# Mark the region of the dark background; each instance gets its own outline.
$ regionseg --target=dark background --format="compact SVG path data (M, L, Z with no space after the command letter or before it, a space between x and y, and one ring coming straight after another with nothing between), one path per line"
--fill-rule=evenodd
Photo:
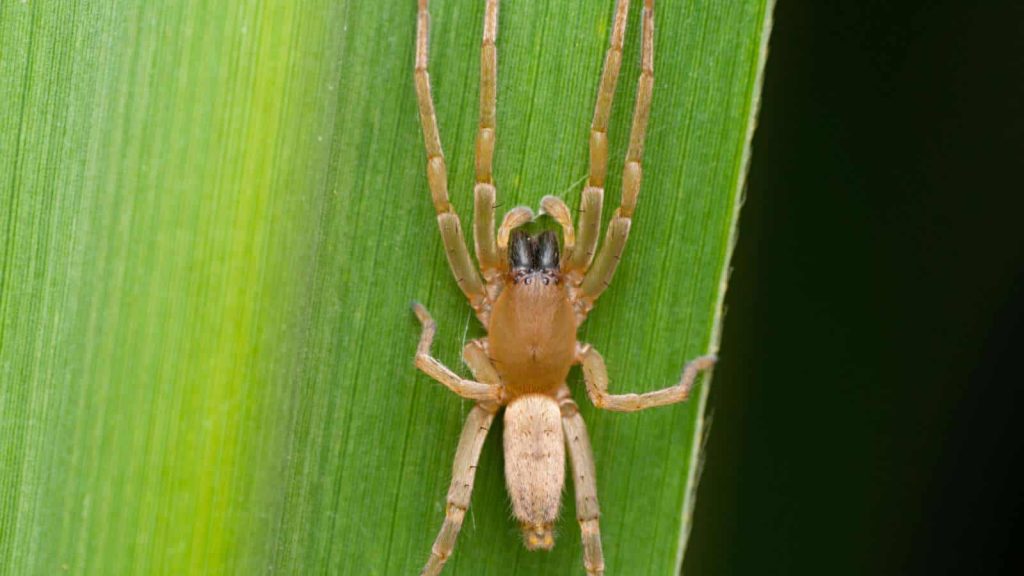
M1024 259L1022 243L1024 136L1024 2L777 1L760 116L727 305L724 336L711 399L713 419L684 572L689 575L774 574L1023 574L1015 549L1024 544L1012 531L1024 525L1024 475L1012 467L1021 461L1022 439L1015 424L1020 408Z

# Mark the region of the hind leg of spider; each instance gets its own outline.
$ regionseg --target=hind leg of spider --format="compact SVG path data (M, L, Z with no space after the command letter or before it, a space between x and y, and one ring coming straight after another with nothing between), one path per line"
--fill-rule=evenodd
M433 545L430 557L421 573L424 576L435 576L440 573L445 563L452 553L466 512L469 507L478 460L485 440L495 415L495 410L479 404L471 409L461 434L452 469L452 481L448 492L444 521Z
M495 383L486 383L463 379L431 355L431 348L433 339L436 332L436 323L426 309L420 303L413 303L413 310L422 325L421 337L417 349L415 360L415 366L435 380L446 386L453 392L462 397L484 403L502 403L504 398L504 391L502 385Z
M566 386L559 391L559 403L562 415L563 428L570 458L575 492L577 517L581 530L584 553L584 565L588 576L604 576L604 564L599 525L599 508L596 490L596 476L593 455L586 425Z

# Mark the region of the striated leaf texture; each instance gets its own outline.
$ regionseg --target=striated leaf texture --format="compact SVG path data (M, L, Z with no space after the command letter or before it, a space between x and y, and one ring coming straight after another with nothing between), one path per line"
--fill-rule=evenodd
M436 354L459 371L462 342L483 335L446 267L429 197L412 80L416 2L135 0L59 3L16 0L0 3L0 574L414 574L421 568L440 525L456 440L469 405L416 372L411 364L419 332L408 302L423 300L440 323ZM641 198L628 250L614 283L580 333L606 356L614 391L647 391L674 383L685 360L715 347L764 58L772 1L660 0L657 6L656 82ZM557 194L575 206L586 173L588 132L614 1L505 1L500 15L498 143L495 173L503 208ZM707 384L687 404L636 414L599 413L588 404L576 370L570 378L595 443L608 574L671 574L677 572L688 527ZM454 201L469 229L483 1L434 0L431 68ZM503 489L500 430L486 444L472 507L446 574L583 574L580 542L569 488L553 553L529 553L521 545ZM639 59L639 1L634 2L613 125L606 221L616 202Z

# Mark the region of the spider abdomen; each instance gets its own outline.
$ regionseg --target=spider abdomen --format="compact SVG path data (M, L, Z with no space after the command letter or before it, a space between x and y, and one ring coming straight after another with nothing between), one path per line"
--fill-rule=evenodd
M504 419L505 476L514 514L523 532L525 546L529 549L550 549L554 544L552 527L558 516L565 473L565 452L560 410L557 401L546 395L532 394L518 397L506 408Z

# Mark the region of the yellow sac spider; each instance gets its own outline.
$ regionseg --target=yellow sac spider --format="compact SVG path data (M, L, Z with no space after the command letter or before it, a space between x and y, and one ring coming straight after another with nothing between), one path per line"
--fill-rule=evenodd
M480 113L476 147L473 233L480 274L470 259L457 215L448 199L446 167L438 132L428 72L428 0L418 0L415 83L427 157L427 177L449 266L489 336L469 342L462 353L476 380L465 380L430 355L436 325L424 306L414 303L414 312L423 326L415 361L416 367L460 396L475 401L459 439L443 523L422 575L438 575L452 552L470 500L478 458L487 433L499 409L505 406L504 425L505 476L514 514L520 525L527 549L549 549L554 546L553 525L558 515L565 476L565 447L571 463L587 574L593 576L604 574L594 463L587 430L565 382L571 366L581 363L588 396L597 407L614 411L633 411L685 401L698 373L716 363L715 356L701 356L687 363L678 385L645 394L608 394L608 376L602 357L590 345L578 342L575 334L601 293L608 287L627 240L641 182L641 161L653 86L653 0L644 0L642 23L642 63L619 204L600 250L596 252L607 168L607 128L621 63L629 0L618 0L591 127L589 179L582 195L577 236L566 203L551 195L541 199L541 209L559 223L563 231L561 255L556 235L549 231L533 237L518 228L534 219L531 209L519 206L507 212L495 236L495 189L492 172L496 119L496 48L498 0L486 0L481 57Z

